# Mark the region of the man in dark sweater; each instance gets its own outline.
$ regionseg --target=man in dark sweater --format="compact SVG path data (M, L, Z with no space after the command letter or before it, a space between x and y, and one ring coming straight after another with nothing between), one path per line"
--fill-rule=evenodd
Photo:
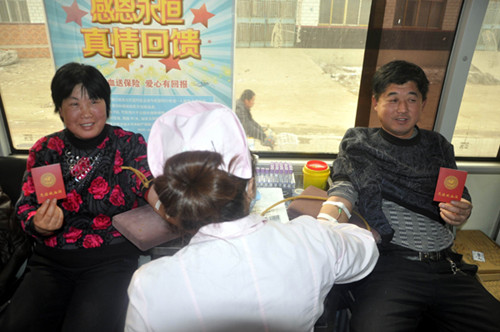
M452 227L464 224L471 214L472 207L470 194L465 187L461 200L448 203L436 203L433 199L440 167L457 169L452 145L439 133L418 128L417 124L425 106L429 83L425 74L421 68L409 62L396 60L381 67L375 74L373 80L373 102L382 128L352 128L347 131L341 143L338 156L333 164L332 185L328 192L329 198L320 211L318 218L345 221L354 207L362 214L370 225L377 240L381 256L372 274L351 288L355 301L352 309L351 332L366 331L412 331L425 322L440 331L498 331L500 327L500 302L485 290L474 276L475 267L462 263L461 256L451 251L454 239Z

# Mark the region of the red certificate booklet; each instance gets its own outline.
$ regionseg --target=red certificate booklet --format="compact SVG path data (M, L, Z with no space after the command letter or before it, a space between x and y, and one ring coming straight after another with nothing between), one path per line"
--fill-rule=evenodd
M59 163L45 166L36 167L31 169L32 176L39 205L47 199L55 198L60 199L66 197L66 193L62 176L61 168Z
M434 201L442 202L459 201L461 200L463 191L464 189L467 175L467 171L461 171L453 169L445 168L441 167L438 179L434 196Z

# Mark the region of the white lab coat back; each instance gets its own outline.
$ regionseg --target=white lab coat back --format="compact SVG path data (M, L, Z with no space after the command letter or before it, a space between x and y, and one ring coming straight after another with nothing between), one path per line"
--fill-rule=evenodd
M127 315L126 331L310 331L323 311L323 302L334 282L345 283L361 279L372 270L378 257L378 253L371 233L354 225L322 222L307 216L300 217L287 224L267 221L256 214L239 220L205 226L193 237L188 245L173 256L160 258L142 266L134 275L129 288L130 303Z

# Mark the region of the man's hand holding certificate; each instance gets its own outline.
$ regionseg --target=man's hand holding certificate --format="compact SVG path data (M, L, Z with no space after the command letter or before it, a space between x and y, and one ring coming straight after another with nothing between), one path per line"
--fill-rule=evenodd
M461 200L463 191L464 190L467 174L467 172L458 170L441 167L438 179L434 196L434 201L442 202L459 201Z
M447 223L453 226L459 226L466 222L471 213L472 207L471 202L462 198L463 191L465 186L467 172L453 169L441 168L439 174L434 197L434 201L442 202L439 205L441 218Z

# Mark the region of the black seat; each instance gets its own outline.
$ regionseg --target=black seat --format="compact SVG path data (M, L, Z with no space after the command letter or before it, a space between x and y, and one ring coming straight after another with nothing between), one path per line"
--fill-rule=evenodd
M22 179L26 166L26 158L6 157L0 157L0 237L1 253L0 276L0 311L4 308L20 281L19 276L24 263L31 252L32 242L22 230L20 224L14 219L14 206L21 193L22 185L21 186Z
M21 192L21 183L26 167L27 157L0 156L0 184L2 187L4 192L9 196L11 200L15 203L19 197Z

